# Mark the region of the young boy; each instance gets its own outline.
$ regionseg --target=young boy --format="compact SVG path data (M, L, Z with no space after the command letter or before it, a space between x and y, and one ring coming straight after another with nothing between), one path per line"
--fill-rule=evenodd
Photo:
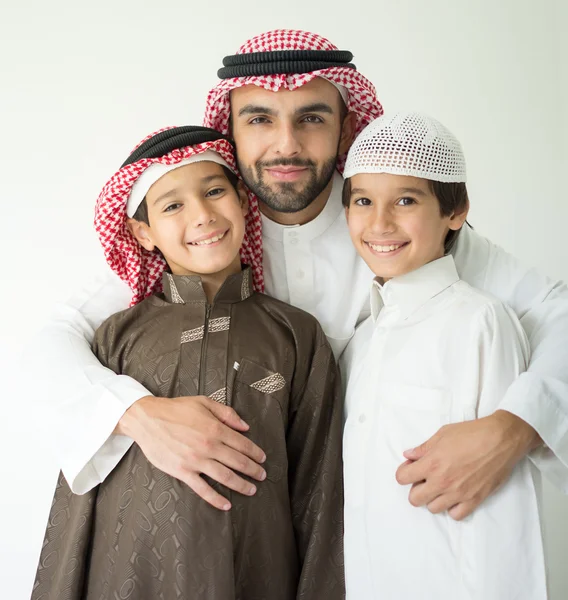
M216 489L231 500L232 510L218 511L195 494L188 486L154 466L135 443L104 482L83 496L73 495L63 477L59 478L32 597L38 600L163 599L254 600L343 598L342 529L341 404L338 374L330 348L316 320L305 312L253 291L253 276L258 286L262 273L242 266L239 252L244 242L247 196L236 176L232 145L217 132L203 128L183 127L164 130L146 139L107 184L98 200L96 224L109 264L132 286L134 306L108 319L95 334L94 351L102 362L117 373L131 375L159 397L205 395L235 408L249 427L248 435L266 451L266 477L253 497L242 496L215 484Z
M392 600L540 600L546 598L545 566L539 512L539 479L532 463L523 459L509 480L470 517L457 523L433 500L427 507L415 508L408 502L408 490L397 483L394 476L405 450L423 442L445 424L479 418L492 413L507 389L528 363L529 346L521 325L508 306L459 280L452 257L448 253L466 219L469 206L466 188L465 163L459 142L439 122L417 113L379 117L360 134L349 152L345 172L344 203L352 242L376 276L371 289L372 316L359 327L344 357L344 372L348 374L344 439L346 599L351 600L387 599Z

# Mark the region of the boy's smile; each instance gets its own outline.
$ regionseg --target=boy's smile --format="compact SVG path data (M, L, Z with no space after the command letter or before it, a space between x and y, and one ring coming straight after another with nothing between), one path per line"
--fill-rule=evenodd
M229 230L223 230L215 231L211 233L188 242L189 245L201 247L216 247L220 241L224 239Z
M444 242L449 229L457 230L464 224L467 214L442 216L439 202L432 190L428 180L414 177L381 173L362 173L351 177L351 195L346 214L352 240L358 252L375 274L385 280L414 270L444 255Z

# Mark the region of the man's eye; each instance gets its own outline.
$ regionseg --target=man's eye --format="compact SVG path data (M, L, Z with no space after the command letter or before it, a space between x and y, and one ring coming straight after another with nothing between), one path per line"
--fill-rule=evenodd
M404 206L408 206L414 204L416 204L416 202L413 198L407 197L403 197L396 203L399 205Z
M210 197L217 196L221 194L225 191L224 188L219 187L211 190L206 193L206 197Z
M177 209L181 207L183 205L180 203L172 203L165 207L163 212L170 212Z
M267 123L270 121L265 117L256 117L249 121L249 124L262 124Z
M367 198L359 198L353 202L357 205L360 206L369 206L371 205L371 201Z
M304 117L303 121L309 123L323 123L323 119L321 117L314 115L309 115L305 117Z

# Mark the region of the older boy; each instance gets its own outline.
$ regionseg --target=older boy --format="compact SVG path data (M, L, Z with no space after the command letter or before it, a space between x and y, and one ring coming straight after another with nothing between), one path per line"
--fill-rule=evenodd
M246 422L239 428L265 448L267 467L256 486L249 481L245 497L212 483L229 500L219 512L168 471L160 455L145 455L139 445L117 435L124 456L103 483L81 496L73 494L63 476L59 479L32 596L35 600L97 600L101 598L243 600L340 599L344 597L342 543L341 403L337 370L329 344L315 319L302 311L252 290L258 283L260 271L241 266L240 248L246 258L251 231L244 233L248 202L242 183L237 183L231 144L217 132L203 128L170 128L146 139L105 186L97 204L97 227L109 264L131 288L133 307L109 318L96 332L93 351L102 363L119 375L133 376L156 395L172 399L168 418L175 431L172 442L180 444L183 434L176 425L184 409L174 398L181 395L206 395L222 405L232 406ZM237 469L238 459L229 454L225 459Z

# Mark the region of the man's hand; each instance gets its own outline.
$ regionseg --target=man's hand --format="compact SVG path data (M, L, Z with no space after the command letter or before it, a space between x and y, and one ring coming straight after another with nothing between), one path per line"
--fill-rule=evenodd
M228 500L212 489L201 475L203 474L237 492L247 495L254 495L256 487L234 473L234 469L259 481L266 479L266 473L260 465L266 458L262 450L239 432L247 431L249 427L232 408L220 404L204 396L182 397L173 399L148 396L135 402L125 413L113 433L129 436L138 444L148 459L154 466L185 483L197 494L211 505L222 510L229 510L231 506Z
M408 499L413 506L426 506L430 512L435 514L447 510L453 519L460 520L471 514L483 501L507 480L518 461L542 441L534 429L520 418L505 411L499 410L490 416L471 421L447 425L441 428L434 436L418 447L403 453L408 460L399 467L396 473L398 484L405 485L412 484Z

